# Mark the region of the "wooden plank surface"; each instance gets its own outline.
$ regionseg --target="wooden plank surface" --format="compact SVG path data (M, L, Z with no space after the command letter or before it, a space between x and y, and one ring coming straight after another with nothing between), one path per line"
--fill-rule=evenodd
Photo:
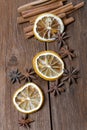
M0 124L0 130L24 130L24 128L23 127L19 127L18 123L18 119L20 119L23 114L21 114L17 111L13 105L12 100L13 95L14 93L20 86L19 84L13 85L9 82L9 72L16 69L17 67L22 73L25 72L26 67L27 68L31 68L32 66L32 59L36 53L40 51L45 49L45 45L43 44L39 44L39 41L34 40L36 39L26 40L24 39L23 28L24 24L23 26L17 25L16 18L17 20L17 8L18 6L23 4L29 2L28 0L7 0L9 1L2 0L4 1L0 2L0 9L1 21L2 21L0 25L0 60L1 58L0 67L1 67L0 70L1 85L0 90L0 104L2 107L0 113L1 117ZM50 130L50 119L49 102L49 98L47 94L45 96L45 102L43 107L44 108L39 111L29 116L33 119L36 121L32 124L32 129L35 130ZM48 86L47 87L47 82L38 80L40 81L37 83L40 84L39 82L41 82L41 89L45 92L43 93L47 92Z
M87 96L87 66L86 68L87 62L87 26L86 27L87 19L87 5L85 5L85 7L81 9L80 10L75 12L73 15L76 20L75 21L72 25L69 25L67 29L67 34L72 37L68 39L67 42L67 43L70 47L71 48L75 50L77 54L77 58L73 61L73 66L78 67L79 67L80 71L81 71L80 76L81 77L79 80L78 85L72 85L68 90L68 87L65 94L64 92L61 96L54 98L52 94L51 97L51 106L52 120L52 124L53 130L86 130L87 128L87 100L86 102ZM58 48L57 44L48 44L48 49L53 50L57 52L58 52L57 48ZM81 2L81 0L76 0L78 1L71 0L75 3ZM52 84L51 82L50 85ZM86 0L85 1L86 3Z
M80 68L81 72L81 77L79 81L78 85L74 85L70 88L63 94L62 95L55 98L53 95L49 95L47 94L48 86L49 85L47 82L40 79L39 80L37 84L41 84L41 88L44 92L45 98L45 100L43 108L39 111L35 113L30 115L30 118L34 119L35 121L31 126L31 130L87 130L87 76L87 50L87 24L86 26L87 20L87 5L84 5L86 6L82 9L73 14L76 20L73 24L68 26L67 31L68 34L72 36L68 41L67 39L67 41L71 48L73 48L77 51L78 57L75 61L74 59L73 65L77 66ZM16 21L17 17L17 7L28 2L30 2L30 0L6 0L8 1L2 0L4 1L0 1L0 22L1 20L0 29L0 82L1 85L0 90L0 107L1 105L0 114L0 130L24 130L24 128L18 126L18 119L20 119L22 115L22 114L17 111L13 105L12 101L12 97L14 93L20 86L19 84L13 85L10 83L9 78L9 72L17 68L20 69L21 72L25 72L26 67L27 68L31 68L32 66L32 59L34 55L38 52L46 49L46 47L57 52L57 45L52 43L48 44L45 47L45 44L40 44L40 42L34 39L28 40L24 40L23 27L24 25L17 25ZM82 0L70 0L76 3L80 2Z

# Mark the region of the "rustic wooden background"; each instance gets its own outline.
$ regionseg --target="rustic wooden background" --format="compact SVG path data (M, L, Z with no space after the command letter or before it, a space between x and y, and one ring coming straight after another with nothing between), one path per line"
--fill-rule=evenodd
M38 84L41 84L41 87L44 92L45 98L45 102L43 108L39 111L29 116L36 121L31 125L31 130L87 130L87 5L84 5L86 6L73 14L76 20L73 24L69 25L67 29L67 33L72 37L67 41L71 47L77 50L78 57L75 62L74 60L74 65L78 66L80 69L80 75L81 77L79 81L78 85L74 85L71 87L64 93L62 95L55 98L53 95L48 95L47 92L49 86L48 82L44 81L38 81ZM22 114L17 111L14 106L12 102L12 98L13 94L20 86L19 84L13 85L11 84L9 80L9 76L8 76L10 71L15 69L18 68L23 72L25 71L25 68L31 68L32 66L32 59L34 55L38 52L46 49L50 49L56 51L57 51L57 45L52 43L48 44L42 44L38 41L34 39L26 40L24 39L23 28L24 25L17 25L16 21L17 17L17 7L31 1L32 0L0 0L0 130L24 130L24 128L18 126L18 119L20 119L22 115ZM76 3L83 1L81 0L70 0Z

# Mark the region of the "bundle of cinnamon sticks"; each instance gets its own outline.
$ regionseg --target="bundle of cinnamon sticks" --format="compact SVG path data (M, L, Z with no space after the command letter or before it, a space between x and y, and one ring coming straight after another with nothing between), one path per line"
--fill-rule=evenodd
M72 13L76 10L84 6L84 2L78 3L77 5L73 5L73 3L72 2L64 4L65 1L68 1L66 0L37 0L37 1L29 3L19 7L17 10L20 15L21 16L17 17L17 23L24 23L29 22L29 25L26 27L24 29L25 38L28 39L26 38L30 38L34 36L33 31L33 27L35 19L39 16L37 15L39 15L43 13L50 13L54 14L58 16L63 20L65 26L66 25L67 25L73 22L74 22L75 19L72 17L68 17L68 15Z

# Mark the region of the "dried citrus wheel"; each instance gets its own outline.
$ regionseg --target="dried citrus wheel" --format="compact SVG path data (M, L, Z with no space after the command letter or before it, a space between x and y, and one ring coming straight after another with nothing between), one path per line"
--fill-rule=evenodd
M64 64L62 60L58 54L56 52L52 51L45 51L38 53L33 59L33 67L36 73L42 78L49 81L55 80L61 76L63 74L64 70Z
M42 92L38 86L36 84L32 83L28 83L22 87L18 90L16 92L13 97L13 102L18 111L25 113L32 113L38 110L42 106L43 102L43 96Z
M47 14L43 14L38 17L35 21L34 26L34 33L37 39L41 41L50 42L55 40L55 37L58 32L62 33L64 30L64 25L61 19L57 16L52 14L46 13Z

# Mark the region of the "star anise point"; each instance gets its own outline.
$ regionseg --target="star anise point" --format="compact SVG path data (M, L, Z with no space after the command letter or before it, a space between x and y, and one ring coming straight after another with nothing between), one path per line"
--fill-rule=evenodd
M77 83L77 80L79 77L78 73L79 75L79 69L72 67L69 68L71 69L65 69L64 71L63 78L64 76L63 81L63 82L68 81L69 85L74 84L72 83Z
M26 69L26 72L23 76L22 80L24 80L27 84L27 82L31 82L37 78L37 76L33 69L32 68L30 69Z
M59 83L60 82L55 82L54 85L52 85L48 91L48 93L54 93L54 96L60 95L62 92L65 92L65 88L63 87L64 83L63 82Z
M67 36L67 34L65 32L61 33L59 32L56 36L56 40L58 44L58 49L59 49L64 45L66 44L65 40L69 38L71 36Z
M12 71L11 71L9 75L10 79L12 84L17 83L15 82L21 83L21 79L23 76L21 72L17 69Z
M68 57L68 58L70 61L77 56L74 54L74 50L69 48L67 45L61 48L59 53L62 58L64 58Z
M29 128L32 126L30 124L34 122L34 120L28 118L28 116L26 117L27 116L23 117L21 118L23 119L18 120L20 126L22 126L26 128L30 127Z

